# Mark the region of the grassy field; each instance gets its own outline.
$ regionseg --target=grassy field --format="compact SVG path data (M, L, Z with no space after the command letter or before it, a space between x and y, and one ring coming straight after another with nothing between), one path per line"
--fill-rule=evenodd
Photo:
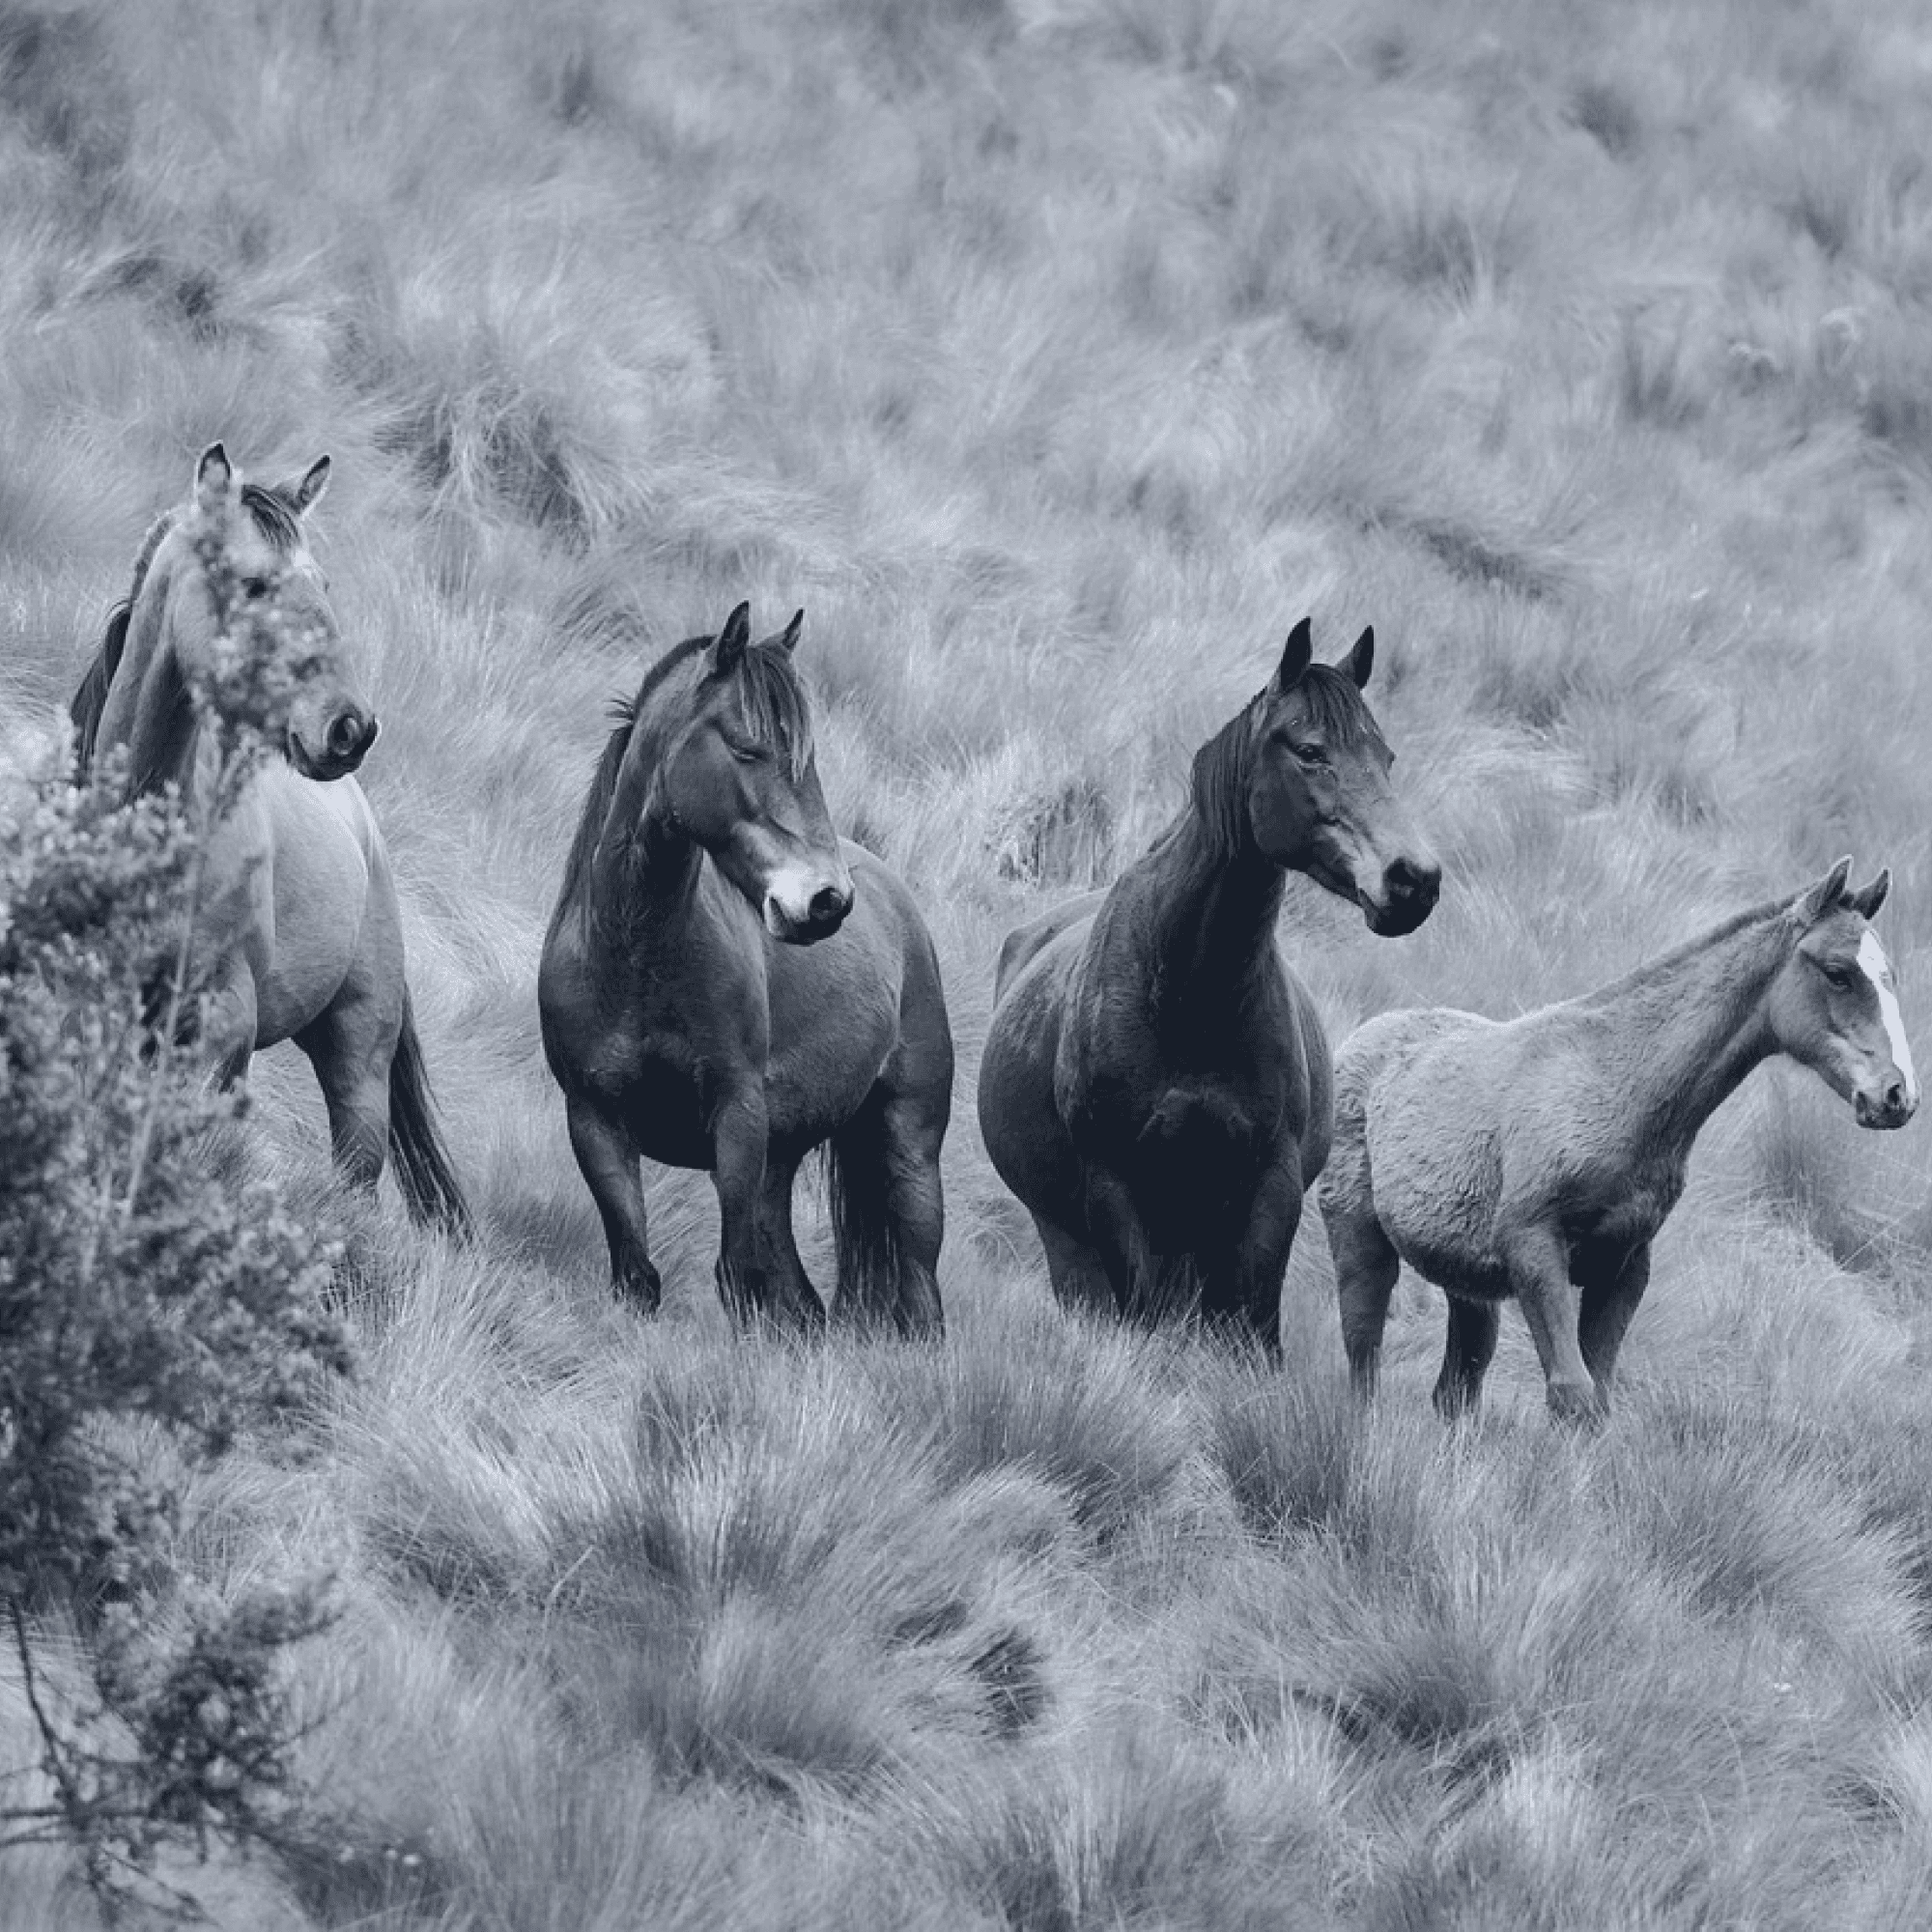
M1446 877L1432 923L1398 943L1296 881L1280 930L1337 1037L1390 1005L1454 1003L1502 1016L1581 990L1849 852L1896 877L1881 925L1913 1024L1931 945L1932 31L1910 0L570 0L0 2L0 760L35 768L155 511L180 498L209 440L265 479L334 454L320 550L384 727L363 776L398 867L430 1069L485 1233L461 1252L334 1196L305 1065L260 1062L255 1159L355 1238L361 1374L303 1444L244 1448L194 1494L181 1566L217 1592L288 1566L334 1570L343 1617L298 1660L321 1817L302 1868L202 1873L209 1908L235 1927L769 1928L1916 1928L1932 1922L1932 1192L1923 1124L1881 1138L1794 1068L1762 1071L1707 1131L1629 1345L1617 1416L1592 1440L1556 1434L1513 1314L1483 1420L1447 1433L1430 1411L1440 1301L1406 1280L1374 1413L1349 1402L1323 1241L1311 1214L1290 1271L1282 1372L1060 1316L1030 1229L980 1150L970 1098L1003 930L1129 860L1178 807L1188 753L1258 687L1304 611L1328 656L1376 624L1376 703ZM947 1175L946 1345L745 1343L716 1308L709 1183L651 1177L666 1312L647 1325L618 1307L536 1037L537 949L608 711L656 652L749 597L766 629L800 604L832 810L910 880L939 943L962 1065ZM0 1879L6 1931L94 1923L54 1864L17 1861ZM823 1213L805 1200L807 1263L826 1278Z

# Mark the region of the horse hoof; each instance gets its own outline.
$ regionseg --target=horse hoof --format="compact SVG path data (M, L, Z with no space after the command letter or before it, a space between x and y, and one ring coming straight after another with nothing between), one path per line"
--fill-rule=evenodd
M635 1307L639 1314L653 1317L660 1309L662 1293L661 1276L653 1264L645 1264L640 1267L614 1280L613 1287L619 1298Z
M1594 1430L1602 1426L1607 1415L1607 1402L1595 1387L1579 1389L1565 1385L1551 1385L1548 1391L1548 1401L1552 1419L1567 1427Z

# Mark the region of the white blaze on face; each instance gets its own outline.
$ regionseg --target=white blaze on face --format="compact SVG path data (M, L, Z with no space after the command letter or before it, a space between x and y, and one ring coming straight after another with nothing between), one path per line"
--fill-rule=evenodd
M1910 1047L1906 1037L1899 1006L1893 987L1889 960L1875 933L1868 929L1861 938L1857 960L1875 990L1892 1059L1903 1079L1908 1098L1915 1106L1919 1094Z
M812 897L828 883L820 869L791 861L771 872L766 889L765 918L767 926L777 937L781 928L775 914L798 925L809 921Z

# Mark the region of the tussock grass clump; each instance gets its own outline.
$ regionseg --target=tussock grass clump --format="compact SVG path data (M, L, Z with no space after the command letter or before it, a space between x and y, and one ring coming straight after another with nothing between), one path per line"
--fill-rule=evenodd
M534 12L496 0L288 9L0 5L1 815L64 738L64 708L145 522L201 443L336 456L321 555L384 725L361 778L396 867L424 1048L483 1235L463 1253L335 1194L308 1075L259 1063L232 1186L265 1176L348 1243L327 1288L357 1340L359 1378L306 1412L302 1444L251 1442L192 1484L161 1562L233 1598L288 1563L334 1572L341 1615L290 1672L322 1811L289 1844L288 1921L395 1925L948 1926L1911 1924L1924 1917L1928 1555L1924 1127L1867 1137L1807 1074L1763 1073L1702 1137L1600 1439L1552 1438L1523 1324L1509 1315L1485 1418L1445 1433L1427 1407L1444 1320L1435 1290L1399 1290L1378 1402L1348 1397L1327 1261L1311 1208L1290 1274L1282 1371L1051 1307L1031 1225L985 1162L970 1099L1004 930L1120 870L1180 809L1191 753L1253 693L1304 611L1330 658L1368 622L1397 784L1446 866L1438 911L1397 945L1313 884L1290 888L1280 936L1334 1034L1390 1006L1454 1004L1501 1017L1584 991L1852 851L1896 877L1882 922L1912 1030L1932 919L1923 636L1932 200L1918 157L1922 22L1901 0L1576 9L1065 0ZM616 1305L533 1017L537 951L612 697L745 596L776 624L799 607L834 817L907 877L933 928L959 1049L940 1349L832 1336L809 1350L733 1335L716 1305L708 1179L645 1175L666 1311L648 1325ZM800 1238L822 1280L830 1244L808 1183Z

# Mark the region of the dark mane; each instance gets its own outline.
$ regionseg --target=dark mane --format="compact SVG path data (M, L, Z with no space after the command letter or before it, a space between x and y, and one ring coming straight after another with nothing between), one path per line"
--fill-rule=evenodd
M1197 752L1193 762L1190 794L1192 808L1209 832L1216 858L1233 858L1247 838L1247 792L1254 766L1257 709L1266 703L1266 691L1260 693ZM1353 680L1335 667L1312 663L1289 695L1303 699L1311 724L1337 746L1350 746L1377 734L1374 721Z
M1253 769L1255 738L1253 716L1259 696L1199 749L1193 759L1190 793L1192 809L1209 833L1213 858L1225 861L1240 851L1248 836L1247 794Z
M150 526L135 559L128 595L110 609L101 642L70 705L75 760L72 782L82 785L91 780L100 719L124 649L128 622L158 549L179 523L183 512L179 506L161 514ZM260 534L285 555L292 552L300 541L300 516L292 498L279 488L243 481L240 497Z
M759 742L775 746L787 756L794 780L802 779L813 752L809 701L786 650L769 641L747 648L731 675L738 679L743 727ZM637 723L657 691L679 668L716 640L710 636L688 638L665 652L646 672L634 697L613 703L614 726L600 755L566 863L561 897L572 899L586 877L615 792L618 776Z

